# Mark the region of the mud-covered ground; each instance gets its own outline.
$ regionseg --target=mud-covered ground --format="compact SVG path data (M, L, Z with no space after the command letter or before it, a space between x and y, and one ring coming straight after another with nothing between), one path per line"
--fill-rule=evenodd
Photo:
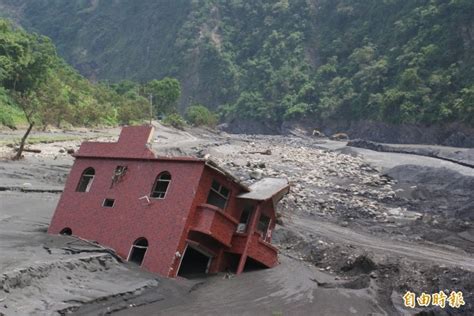
M161 155L193 155L213 159L249 184L264 176L286 176L292 184L291 192L280 204L280 224L273 237L280 249L280 265L274 269L249 272L241 276L219 275L200 280L164 280L117 261L107 250L70 237L48 236L45 232L61 189L73 160L67 151L78 148L81 138L95 138L106 141L116 139L119 129L40 134L42 142L30 146L43 151L38 154L26 152L24 160L17 162L0 160L0 286L0 312L9 315L30 313L45 314L61 311L87 315L115 312L124 315L161 314L165 315L256 314L386 315L411 314L430 310L437 314L474 314L473 300L474 274L474 229L472 222L474 207L474 169L447 161L417 155L378 152L360 148L346 147L344 142L336 142L303 136L270 136L232 135L199 129L179 131L159 125L152 147ZM408 290L417 293L463 291L465 304L461 309L445 308L406 309L402 304L402 295ZM19 136L15 132L0 132L0 156L7 157L13 150L5 145ZM442 148L443 152L453 157L461 153L463 161L470 159L465 150ZM70 136L71 140L53 141L59 136Z

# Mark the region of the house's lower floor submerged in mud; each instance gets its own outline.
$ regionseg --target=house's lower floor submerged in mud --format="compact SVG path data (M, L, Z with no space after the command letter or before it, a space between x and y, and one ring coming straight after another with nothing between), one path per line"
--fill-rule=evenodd
M75 156L75 161L49 228L49 234L72 234L114 249L120 257L138 264L151 272L170 277L183 276L224 271L240 273L246 268L259 267L273 267L278 263L277 250L271 243L272 232L275 226L277 202L290 190L287 180L278 178L265 178L248 187L210 160L187 157L157 157L150 148L150 141L153 135L153 128L149 126L124 127L117 143L84 142Z

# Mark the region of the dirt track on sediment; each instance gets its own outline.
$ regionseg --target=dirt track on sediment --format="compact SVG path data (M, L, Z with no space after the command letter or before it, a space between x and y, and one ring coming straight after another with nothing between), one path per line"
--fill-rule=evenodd
M410 243L404 243L384 238L369 235L362 233L330 223L322 222L308 218L296 218L293 222L288 224L288 228L297 231L309 233L321 236L336 243L342 243L362 248L366 250L382 253L387 256L395 256L407 258L421 262L433 264L445 265L462 268L470 271L474 271L474 255L461 251L456 251L445 249L441 247L433 245L425 245Z

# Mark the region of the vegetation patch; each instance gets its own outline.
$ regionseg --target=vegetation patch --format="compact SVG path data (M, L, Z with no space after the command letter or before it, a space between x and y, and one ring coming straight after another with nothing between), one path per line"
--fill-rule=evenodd
M9 21L0 18L0 124L12 128L23 122L28 128L22 138L15 159L20 159L24 147L33 128L52 126L59 128L66 126L87 126L127 124L138 123L159 113L171 113L175 111L176 102L181 93L180 82L173 78L165 78L161 80L153 80L144 84L125 82L110 85L106 83L93 84L78 73L57 55L55 46L49 38L35 33L29 33L12 25ZM174 125L180 125L175 120Z
M182 108L198 103L215 110L220 106L225 118L255 119L277 127L285 120L302 119L308 121L334 120L345 121L370 120L399 124L410 123L427 125L456 122L474 126L474 51L473 30L474 2L467 0L408 1L404 0L377 1L357 0L294 0L218 1L212 0L186 1L166 0L162 1L144 0L137 6L133 0L96 6L87 1L54 1L0 0L12 7L22 9L21 22L55 38L61 53L86 75L115 81L130 78L146 82L152 78L177 77L183 84ZM120 120L127 121L132 107L121 113ZM118 31L110 25L127 25Z
M194 105L189 107L186 111L186 115L185 116L187 121L191 124L195 126L200 126L215 127L218 121L218 118L216 114L212 112L206 107L202 105Z
M182 116L177 113L172 113L164 118L162 122L163 122L163 124L167 126L171 126L183 130L186 125L186 123Z

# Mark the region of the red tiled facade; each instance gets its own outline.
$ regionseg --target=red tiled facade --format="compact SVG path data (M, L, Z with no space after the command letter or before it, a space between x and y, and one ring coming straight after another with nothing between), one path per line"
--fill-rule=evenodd
M84 142L75 156L75 161L58 204L48 232L54 235L67 230L74 235L114 249L118 255L126 260L139 258L139 263L148 271L169 277L176 277L181 269L193 269L193 258L190 248L209 258L205 272L210 273L229 270L241 273L249 259L263 266L272 267L277 264L277 250L270 243L272 231L275 225L275 213L273 200L260 201L246 200L237 197L249 190L218 167L208 164L206 160L194 158L174 158L158 157L147 147L153 130L150 126L124 127L117 143ZM229 190L226 206L222 208L208 203L208 197L214 181ZM164 198L155 198L151 196L157 177L165 171L171 176ZM252 211L244 232L236 233L244 207L250 207ZM93 168L93 177L86 192L79 187L87 168ZM266 232L257 232L257 224L262 213L270 218ZM141 239L146 239L147 245L143 257L133 246ZM116 177L118 166L126 167L126 171ZM104 199L113 200L113 206L108 208Z

